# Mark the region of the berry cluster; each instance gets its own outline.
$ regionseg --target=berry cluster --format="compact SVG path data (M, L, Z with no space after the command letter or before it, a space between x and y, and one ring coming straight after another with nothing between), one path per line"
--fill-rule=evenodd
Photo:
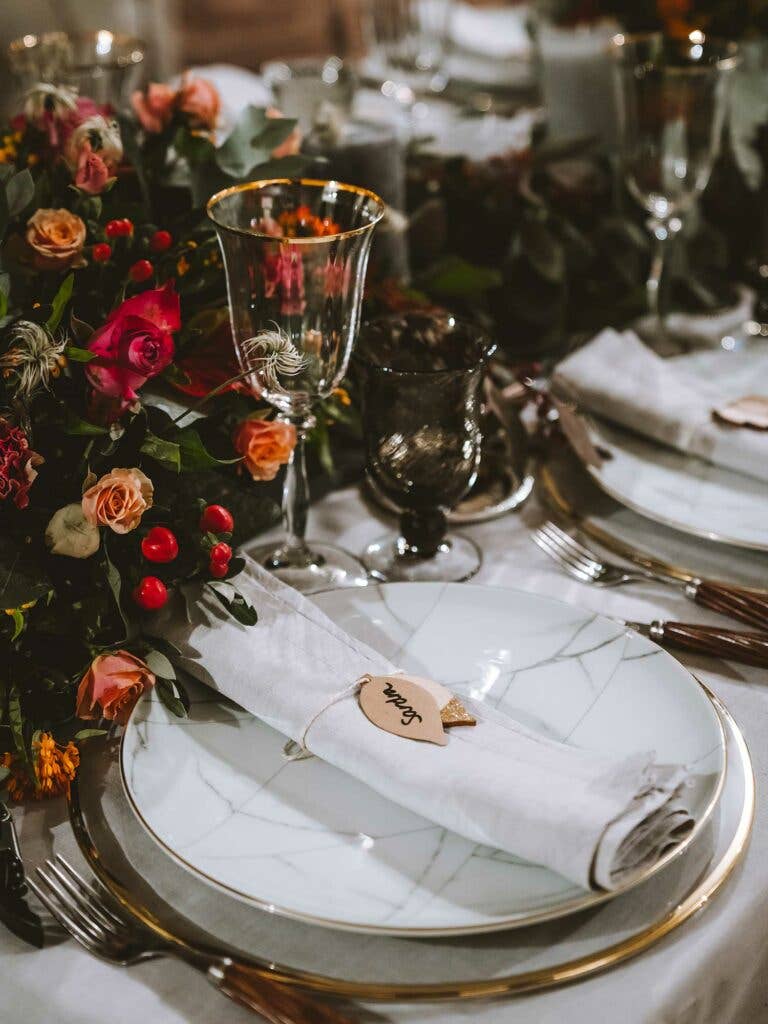
M132 238L134 234L134 224L129 218L110 220L105 226L105 233L107 238L113 241L122 238ZM142 258L137 260L130 266L128 273L130 280L139 284L150 280L155 275L155 267L149 259ZM173 236L166 230L161 229L155 231L148 240L148 245L152 253L159 254L167 251L173 245ZM113 246L106 242L99 242L94 245L91 252L94 263L107 263L113 258Z

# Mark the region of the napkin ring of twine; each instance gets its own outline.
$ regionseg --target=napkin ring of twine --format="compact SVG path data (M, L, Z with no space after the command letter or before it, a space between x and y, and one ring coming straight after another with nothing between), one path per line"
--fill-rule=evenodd
M353 683L334 694L310 719L302 731L298 741L288 740L283 748L283 756L289 761L297 761L315 756L305 743L308 732L322 714L339 701L358 692L364 683L371 679L371 675L367 673L360 677ZM387 673L391 675L402 675L405 670L400 669Z

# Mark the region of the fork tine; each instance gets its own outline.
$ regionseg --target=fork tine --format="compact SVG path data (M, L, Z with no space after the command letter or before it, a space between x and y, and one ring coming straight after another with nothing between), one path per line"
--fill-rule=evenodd
M552 521L547 521L545 526L550 528L553 533L561 538L584 557L589 559L595 563L602 564L600 556L593 550L583 544Z
M99 924L90 918L72 898L56 879L50 876L43 867L39 866L36 870L37 877L50 892L58 904L61 912L67 914L71 925L88 934L95 943L105 943L109 941L110 937Z
M537 530L542 543L554 558L555 558L566 568L570 571L575 571L581 573L585 578L592 579L593 575L589 566L572 553L567 547L542 530Z
M117 911L112 909L109 902L114 899L98 878L94 877L93 882L89 883L61 854L56 854L55 858L61 868L65 871L84 894L92 898L105 915L111 919L117 926L128 927L128 923Z
M566 556L570 563L578 566L591 575L596 577L601 573L603 568L602 564L593 559L589 559L580 555L569 542L570 538L565 535L561 537L542 527L542 532L551 542L555 546Z
M93 954L99 955L97 947L93 940L63 908L58 901L52 898L31 878L27 878L26 883L32 892L64 929L71 936Z
M590 575L580 568L567 561L562 552L548 537L537 530L533 533L532 538L537 545L551 558L563 568L571 575L583 582L592 582L595 580Z
M58 861L63 862L64 869L49 859L45 861L46 865L83 911L87 914L93 915L108 934L119 937L119 930L126 926L101 906L101 901L96 900L92 892L87 885L68 864L63 858L57 857Z

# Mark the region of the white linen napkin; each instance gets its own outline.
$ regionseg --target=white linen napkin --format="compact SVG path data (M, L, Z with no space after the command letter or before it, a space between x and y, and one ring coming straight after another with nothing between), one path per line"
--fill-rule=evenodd
M581 407L664 444L732 470L768 481L768 432L720 423L711 417L714 408L750 394L768 394L768 345L763 353L753 347L746 351L700 350L670 358L660 358L631 331L617 332L609 327L558 365L552 381Z
M538 736L497 711L471 705L477 726L451 730L446 747L402 738L381 730L367 719L352 694L330 703L363 674L388 674L399 668L336 626L314 603L248 559L237 588L257 610L260 622L252 628L239 625L209 593L190 601L185 614L171 614L163 628L166 638L181 648L189 674L214 687L289 738L299 742L309 724L305 745L316 755L361 780L386 797L463 836L551 868L584 888L615 888L658 857L692 825L680 798L687 774L680 766L655 766L651 754L620 758L599 755Z

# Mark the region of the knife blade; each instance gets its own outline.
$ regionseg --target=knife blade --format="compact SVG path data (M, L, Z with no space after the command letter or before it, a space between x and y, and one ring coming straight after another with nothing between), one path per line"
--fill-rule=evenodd
M29 906L25 897L27 892L24 868L18 838L10 811L0 799L0 919L9 930L28 943L38 948L42 948L44 944L44 927L41 919Z
M619 623L638 632L665 647L673 647L768 668L768 634L725 629L715 626L656 620L648 624L615 619Z

